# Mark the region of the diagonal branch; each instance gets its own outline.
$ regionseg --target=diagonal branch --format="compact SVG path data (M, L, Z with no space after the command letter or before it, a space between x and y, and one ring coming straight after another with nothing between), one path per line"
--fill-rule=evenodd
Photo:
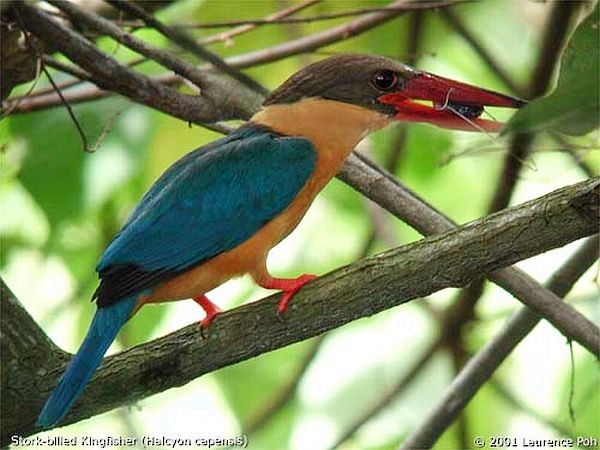
M196 41L199 44L204 45L223 41L228 43L235 37L256 29L261 25L244 25L234 29L201 38ZM294 14L323 0L304 0L303 2L281 10L271 15L265 17L266 20L274 20ZM87 73L83 72L82 74L73 73L72 69L66 72L76 77L58 84L59 88L62 90L83 84L88 80ZM17 95L10 98L9 103L14 104L18 101L24 99L31 99L35 97L54 93L53 88L43 87L29 93ZM130 60L125 64L130 68L149 61L145 56L139 58ZM48 55L44 55L43 60L59 70L65 69L57 66L57 61ZM54 97L47 97L46 100L51 101ZM78 95L85 95L79 92Z
M25 2L16 2L14 5L29 30L46 42L53 42L58 50L89 73L91 79L98 87L124 95L139 103L149 106L184 120L198 123L215 121L228 118L249 118L249 109L255 104L243 95L232 96L223 85L213 76L210 82L203 85L202 97L185 95L129 68L122 65L113 58L102 52L92 43L79 34L64 26L40 9ZM186 76L191 76L193 81L201 82L194 76L200 71L194 70L194 74L186 72ZM182 70L186 69L178 66Z
M233 78L242 84L263 96L268 95L269 91L259 83L247 75L234 68L228 64L216 54L204 48L178 29L167 26L139 6L126 0L105 0L116 8L124 12L140 17L146 25L155 29L182 48L207 61L220 70Z
M499 333L480 351L472 358L452 383L439 403L419 428L411 433L402 444L401 449L431 448L444 431L456 418L479 389L491 376L500 365L511 353L524 337L528 335L542 318L527 308L521 308L509 321ZM598 235L585 243L581 249L570 258L560 270L555 273L548 283L548 288L557 295L563 297L567 294L573 285L598 258ZM600 338L595 341L600 346Z
M272 23L277 23L277 21L286 18L314 5L319 3L323 0L304 0L303 2L286 7L272 14L265 16L261 23L255 24L249 24L239 25L232 29L219 33L201 38L197 42L203 45L209 44L215 42L225 42L227 44L232 42L233 38L242 34L256 29L261 26Z
M452 318L448 315L445 323L441 326L442 331L436 340L429 344L418 359L414 361L406 372L384 395L362 412L336 440L330 448L338 448L348 439L364 424L373 418L402 394L423 367L430 361L436 350L442 346L446 339L446 334L452 325ZM570 291L572 287L598 258L598 235L585 242L581 247L553 276L547 287L559 296L563 297ZM509 324L501 335L514 334L519 338L512 340L499 359L494 367L486 368L490 374L494 372L500 364L512 351L516 346L534 327L541 318L526 308L521 308L520 314L535 320L520 322L521 324L528 323L530 327L525 327L519 331ZM481 382L475 385L472 395L463 399L460 408L451 411L452 416L443 422L444 429L451 425L457 418L477 390L487 381L487 377L480 377ZM427 439L429 444L433 445L443 430L441 425L436 437L425 437L425 433L429 432L433 422L429 421L426 426L421 426L422 434L420 439ZM552 422L551 426L561 429L558 424ZM411 448L414 443L410 443L404 448ZM424 448L426 447L424 441L420 441ZM475 383L470 379L468 383ZM455 303L450 308L454 308Z
M175 73L189 80L201 88L205 88L205 79L202 73L198 71L191 65L175 56L170 52L161 50L157 47L137 38L114 24L112 21L105 19L78 6L75 3L63 0L48 0L48 2L68 15L72 22L88 27L91 29L107 35L116 41L136 52L154 60Z
M358 35L403 14L408 11L404 0L398 0L390 4L390 7L398 7L403 9L374 12L332 28L264 49L235 56L225 59L225 61L229 66L240 69L265 64L314 50ZM65 97L71 104L100 99L112 95L110 84L111 79L103 79L104 85L98 85L100 89L93 87L81 92L66 93ZM26 112L61 105L56 95L47 95L23 100L12 113ZM177 84L182 80L175 74L164 74L150 79L169 85ZM135 101L163 111L159 104L146 103L137 99L137 97L121 91L116 86L113 91L126 96ZM221 117L211 117L212 120L196 120L192 117L185 119L198 123L209 122L226 119L225 115ZM458 0L449 0L435 6L450 6L459 2ZM63 34L61 38L68 42L69 37ZM8 108L12 105L9 100L3 108ZM113 71L119 68L113 65ZM201 70L208 69L203 66Z
M274 313L279 296L275 295L224 313L212 324L208 340L200 339L197 323L164 337L105 359L83 396L63 424L68 424L141 399L172 387L179 386L208 372L317 335L362 317L366 317L441 289L465 285L472 279L518 261L563 245L596 232L600 221L596 200L600 189L600 178L573 185L469 224L443 235L431 237L358 262L330 273L307 285L293 301L282 325ZM64 369L65 361L43 361L47 376L30 379L31 387L26 391L13 394L29 398L31 408L19 415L3 417L3 443L12 434L26 436L39 431L33 424L39 408ZM597 328L592 340L600 338ZM2 400L10 402L11 397Z
M262 25L307 23L326 20L338 19L347 17L364 15L369 13L391 11L417 11L425 9L433 9L446 6L450 3L447 1L427 1L420 0L409 2L405 1L401 3L397 2L391 5L378 7L364 8L339 12L325 13L312 16L298 17L282 17L273 19L268 17L261 19L250 19L219 21L215 21L204 23L181 24L182 28L192 28L205 29L226 27L233 26L251 26ZM119 24L123 26L129 26L135 28L141 28L140 23L133 23L126 21L120 21ZM454 4L467 3L468 0L454 0Z
M453 222L399 183L396 179L355 152L348 160L338 176L364 195L404 221L421 233L427 235L447 232L456 226ZM529 276L517 268L508 267L489 274L489 279L503 288L549 321L566 336L578 336L576 340L593 353L599 354L598 346L594 336L597 332L597 327L571 306L562 302L559 297L543 287ZM593 214L598 214L600 207L596 198ZM529 232L524 228L522 238Z

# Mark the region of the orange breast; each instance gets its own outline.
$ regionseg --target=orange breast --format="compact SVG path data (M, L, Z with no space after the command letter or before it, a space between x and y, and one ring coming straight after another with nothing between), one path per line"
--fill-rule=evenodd
M317 153L317 161L314 173L293 202L278 216L269 222L256 234L233 250L225 252L206 262L162 284L150 295L141 299L141 303L167 301L185 299L201 295L233 277L248 273L257 281L267 276L266 259L269 250L289 234L298 224L316 196L337 172L349 153L367 133L386 125L389 121L384 115L357 106L323 99L306 99L296 103L287 105L271 105L258 112L251 120L255 123L265 125L281 134L308 138L313 144Z

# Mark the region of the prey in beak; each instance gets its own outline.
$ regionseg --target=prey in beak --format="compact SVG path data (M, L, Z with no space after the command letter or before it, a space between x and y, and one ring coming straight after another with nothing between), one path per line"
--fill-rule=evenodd
M319 99L335 101L341 104L357 106L383 115L388 119L430 123L441 127L471 131L498 132L504 124L494 120L487 120L480 118L486 106L518 108L525 104L524 100L491 91L415 69L392 59L371 55L348 54L331 57L308 66L293 75L265 101L264 106L282 104L299 105L303 99ZM331 119L336 117L332 114Z
M497 132L501 130L504 124L494 120L481 119L485 106L518 108L526 104L524 100L466 84L405 66L405 77L399 80L396 89L377 98L380 103L393 106L396 111L394 119L403 121L431 123L440 127L468 131L478 131ZM431 102L431 106L424 103Z

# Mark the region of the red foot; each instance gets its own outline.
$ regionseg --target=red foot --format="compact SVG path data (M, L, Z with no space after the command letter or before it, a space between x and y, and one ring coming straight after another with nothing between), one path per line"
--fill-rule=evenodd
M270 278L258 284L265 289L278 289L283 291L283 295L278 305L277 315L280 319L282 315L286 310L288 305L293 296L308 282L314 280L318 276L309 274L305 274L294 279Z
M204 294L200 296L192 299L204 310L206 314L205 318L201 320L200 325L200 332L202 337L205 338L205 330L207 330L210 324L217 315L223 311L220 308L209 300Z

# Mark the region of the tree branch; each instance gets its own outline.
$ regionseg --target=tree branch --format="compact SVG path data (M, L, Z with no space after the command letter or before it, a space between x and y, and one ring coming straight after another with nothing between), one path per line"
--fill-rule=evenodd
M600 190L600 179L593 179L555 191L545 196L471 223L444 235L432 237L341 268L310 283L298 293L285 316L285 323L279 323L274 312L279 298L277 294L221 314L212 324L208 339L200 339L197 323L162 338L133 348L105 359L80 400L63 424L68 424L141 399L169 388L182 385L205 373L317 335L362 317L366 317L444 288L463 286L472 279L518 261L563 245L596 232L599 225L597 198ZM46 376L23 379L19 392L9 393L2 399L10 404L13 398L28 397L30 408L18 415L3 417L2 442L14 434L26 436L39 431L33 424L43 402L64 369L65 361L54 361Z
M360 34L407 12L405 9L375 12L332 28L264 49L224 59L229 66L240 69L264 64L302 53L311 51ZM65 97L70 104L100 99L112 95L111 90L126 96L135 101L163 111L158 103L154 105L150 102L151 98L145 102L138 99L141 94L131 95L118 89L118 85L111 89L111 77L104 77L99 88L89 88L84 92L66 93ZM42 98L34 97L30 100L24 100L14 109L13 113L25 112L60 105L59 99L54 95L49 95ZM169 85L176 84L181 81L177 75L165 74L150 79ZM184 119L199 123L211 122L227 119L226 114L219 117L212 117L196 119L197 114ZM389 7L406 7L404 0L396 0ZM449 6L457 3L457 0L449 0L443 3ZM113 60L112 70L118 70L120 65ZM69 37L61 34L61 39L68 43ZM12 107L9 100L3 107L6 109ZM203 106L207 108L201 101L197 107ZM209 67L201 67L200 70L205 70ZM132 90L135 85L127 86ZM173 114L178 118L182 115ZM94 59L93 53L89 58ZM253 111L249 106L248 110Z
M260 24L251 24L239 25L232 29L199 39L197 43L204 45L215 42L223 41L227 44L232 42L233 38L242 34L256 29L261 26L272 23L277 23L277 21L283 19L314 5L319 3L323 0L305 0L301 3L293 4L265 17Z
M252 78L229 65L216 54L206 49L189 37L183 32L176 28L167 26L140 7L126 0L104 0L114 7L124 12L137 16L147 25L155 29L183 49L211 63L212 65L239 82L243 85L263 96L269 95L269 91L263 86Z
M479 389L491 376L514 349L531 331L542 318L527 308L521 308L495 337L486 344L484 348L473 357L448 388L443 398L420 427L411 433L402 444L401 449L431 448L437 440L456 418ZM585 243L548 282L547 287L558 296L564 297L569 292L573 285L598 258L598 252L599 240L597 235ZM596 345L600 345L600 339L596 339Z
M0 373L1 398L0 407L0 420L3 425L1 433L1 442L2 448L9 443L9 434L5 435L4 424L15 427L15 421L20 417L31 417L32 411L39 410L40 404L37 392L42 388L44 378L52 366L64 367L70 358L68 354L57 347L47 336L23 307L0 277L0 352L2 356L2 361Z
M200 80L196 76L200 71L194 69L192 74L182 66L178 66L178 70L183 70L194 82L203 83L202 97L185 95L131 69L120 64L116 60L97 49L95 45L77 33L61 24L40 9L25 2L16 2L14 6L23 19L29 30L45 42L53 42L58 50L89 73L93 82L101 88L113 91L126 96L133 100L187 121L192 121L197 123L212 122L229 118L248 118L251 110L258 107L258 98L249 98L245 95L231 95L231 90L226 87L225 82L213 75L209 82L205 73Z
M401 184L389 174L378 168L364 157L354 153L347 161L338 175L341 179L372 200L401 219L424 235L443 233L454 228L455 224ZM540 314L567 336L578 336L576 340L593 353L598 354L597 344L594 337L598 328L571 306L564 303L554 294L546 289L518 268L508 267L491 273L489 279L509 292L522 302ZM592 214L598 214L599 207L597 199ZM524 229L524 236L529 233Z
M216 42L224 41L226 44L234 39L232 38L256 29L262 25L244 25L234 29L201 38L196 41L199 45L204 45ZM294 14L323 0L305 0L304 2L279 11L266 17L265 20L273 20ZM54 93L53 88L43 87L27 94L17 95L10 98L9 104L13 105L22 99L26 99L30 100L35 97ZM84 83L88 80L87 73L83 72L85 76L79 77L75 73L67 72L77 77L58 84L58 86L61 90L76 86ZM130 60L125 64L130 68L149 61L145 56L139 58ZM56 96L47 96L45 100L47 103L45 107L55 106L56 100ZM44 63L48 58L48 64L57 63L52 57L45 55L43 56ZM93 98L87 98L85 89L77 93L81 98L91 100ZM31 105L35 109L41 109L42 105L40 103ZM179 83L180 79L166 85ZM108 93L94 89L104 95ZM25 112L24 109L18 112ZM60 67L54 67L60 70Z
M185 61L173 55L171 52L165 51L134 36L117 26L111 21L103 18L84 9L79 7L75 3L63 0L47 0L50 4L67 14L72 22L89 28L100 33L105 34L121 44L140 54L152 59L177 74L189 80L201 89L205 88L205 79L202 73ZM69 30L66 26L62 28Z
M205 29L227 27L234 26L238 27L247 26L268 25L289 24L308 23L312 22L337 19L354 16L364 15L369 13L390 11L417 12L421 10L439 8L447 6L450 4L466 3L468 0L436 1L421 1L406 2L385 6L359 9L333 13L323 13L318 15L301 17L289 17L233 20L202 23L182 24L181 28L192 28ZM125 21L117 22L122 26L130 26L134 28L139 28L144 27L139 23L133 23Z

